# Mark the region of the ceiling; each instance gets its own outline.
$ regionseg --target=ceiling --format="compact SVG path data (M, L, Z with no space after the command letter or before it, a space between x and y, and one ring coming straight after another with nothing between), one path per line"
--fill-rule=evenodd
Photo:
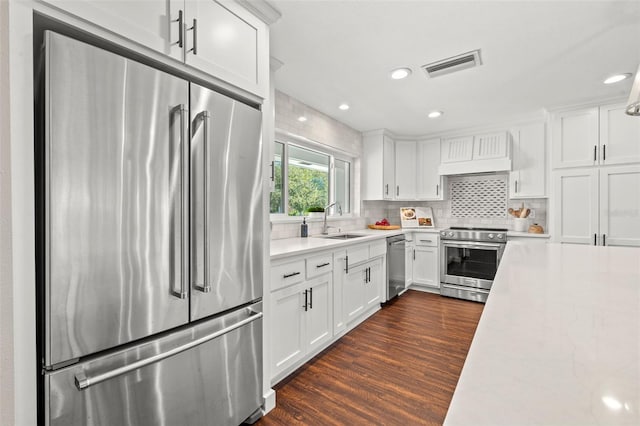
M629 96L632 78L613 85L603 85L603 80L613 73L635 73L640 63L640 1L522 1L340 0L269 0L282 14L281 19L271 26L271 55L285 64L275 72L275 88L359 131L385 128L396 134L410 136L436 134L460 129L520 121L543 116L544 109L608 98ZM419 66L480 48L483 65L429 80ZM405 80L392 80L389 76L390 70L402 66L409 66L414 72ZM442 110L444 115L436 119L427 119L427 112ZM342 101L351 105L348 111L339 111L338 106Z

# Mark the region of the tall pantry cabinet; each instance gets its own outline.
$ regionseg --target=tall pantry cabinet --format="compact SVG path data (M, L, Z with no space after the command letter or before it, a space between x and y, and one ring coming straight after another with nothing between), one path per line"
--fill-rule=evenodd
M553 220L555 240L559 242L595 245L640 246L640 118L625 115L623 103L557 112L552 116Z

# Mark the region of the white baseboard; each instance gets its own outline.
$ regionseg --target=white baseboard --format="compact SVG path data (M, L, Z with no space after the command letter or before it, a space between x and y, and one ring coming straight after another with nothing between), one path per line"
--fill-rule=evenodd
M430 293L436 294L440 294L440 289L437 287L422 286L414 283L410 285L409 289L412 290L420 291Z
M264 396L264 404L262 408L263 413L263 417L265 415L275 408L276 404L276 393L273 389L269 389L269 390Z

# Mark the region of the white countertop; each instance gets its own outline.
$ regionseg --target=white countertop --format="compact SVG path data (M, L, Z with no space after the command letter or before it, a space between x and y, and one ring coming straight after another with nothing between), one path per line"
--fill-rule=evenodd
M445 421L445 425L640 425L640 248L607 247L513 242L508 244L480 321Z
M510 237L516 237L537 238L542 238L542 239L546 238L550 238L550 234L540 234L525 232L511 231L507 231L507 236Z
M294 255L306 254L327 249L333 249L354 244L369 242L378 239L401 234L408 232L418 232L437 233L441 230L440 228L424 229L418 229L408 228L388 231L367 229L363 229L347 231L342 233L351 234L366 235L365 237L346 240L340 240L325 238L318 236L312 236L304 238L292 238L272 240L270 244L270 252L271 260L275 260Z

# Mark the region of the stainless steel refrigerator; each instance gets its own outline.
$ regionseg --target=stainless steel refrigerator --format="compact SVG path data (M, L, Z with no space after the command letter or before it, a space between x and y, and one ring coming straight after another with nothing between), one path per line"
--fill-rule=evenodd
M49 30L44 34L43 121L41 184L43 233L40 291L41 420L50 425L236 425L258 411L262 403L262 314L263 220L262 203L260 110L168 73Z

